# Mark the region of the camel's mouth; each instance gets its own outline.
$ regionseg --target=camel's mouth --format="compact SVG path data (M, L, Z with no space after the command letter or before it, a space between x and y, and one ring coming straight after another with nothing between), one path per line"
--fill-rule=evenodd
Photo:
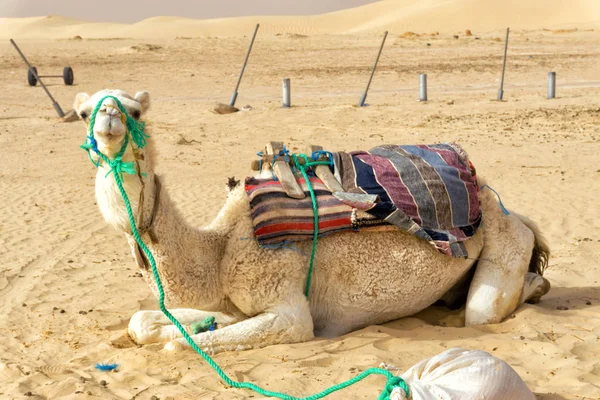
M99 111L95 120L94 133L100 139L106 141L104 142L113 143L121 139L126 131L123 115L117 108L111 107L102 107Z
M105 141L108 142L114 142L122 138L124 133L122 132L95 132L96 137L100 138Z

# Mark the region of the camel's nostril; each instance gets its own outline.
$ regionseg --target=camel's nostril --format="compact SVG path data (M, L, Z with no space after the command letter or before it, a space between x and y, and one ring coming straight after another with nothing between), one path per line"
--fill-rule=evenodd
M111 107L107 107L106 112L108 115L112 116L116 116L120 114L120 112L117 108Z
M103 104L99 110L99 112L107 114L109 116L118 116L122 113L121 112L118 108L110 104Z

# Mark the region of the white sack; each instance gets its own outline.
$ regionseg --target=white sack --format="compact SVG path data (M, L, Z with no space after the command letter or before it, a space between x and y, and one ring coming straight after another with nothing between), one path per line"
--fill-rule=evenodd
M505 362L483 351L455 348L443 352L435 356L418 363L405 372L401 376L409 386L411 391L411 400L535 400L535 397L515 371ZM404 390L395 388L390 396L390 400L405 400Z

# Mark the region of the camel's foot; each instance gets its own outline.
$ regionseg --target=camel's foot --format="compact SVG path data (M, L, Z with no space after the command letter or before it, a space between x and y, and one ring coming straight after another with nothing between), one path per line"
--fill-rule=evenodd
M547 279L540 275L532 272L528 272L526 276L522 294L519 303L522 304L526 302L530 304L538 304L543 296L548 293L551 287L550 283Z
M129 322L128 331L129 336L138 344L164 343L183 336L179 330L161 311L155 310L143 310L135 313ZM191 324L202 321L209 316L214 316L216 321L219 326L227 326L240 320L240 318L216 312L208 312L191 309L174 309L169 311L181 324L188 333L191 333Z

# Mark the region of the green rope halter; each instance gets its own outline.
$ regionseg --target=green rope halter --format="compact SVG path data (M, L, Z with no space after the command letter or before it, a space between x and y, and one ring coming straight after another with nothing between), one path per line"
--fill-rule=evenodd
M107 175L112 172L117 175L122 175L123 172L132 175L137 173L134 162L123 162L122 158L129 143L129 137L131 137L137 148L144 148L146 144L146 139L151 137L144 132L145 126L145 122L137 121L130 116L125 108L117 97L109 95L102 98L96 105L90 118L89 129L89 134L84 144L80 147L88 152L88 156L92 162L96 167L100 167L102 160L111 168ZM97 114L103 103L106 98L110 98L115 101L125 120L126 132L125 138L122 146L115 158L111 160L98 149L96 140L94 136L94 128ZM99 157L98 161L94 162L89 151L94 151Z
M106 96L99 101L90 118L90 131L86 141L81 147L88 152L93 151L105 162L109 165L125 204L134 238L150 262L152 271L159 294L159 308L165 315L177 328L188 343L216 372L226 384L232 387L250 389L266 397L274 397L284 400L316 400L352 385L373 374L386 376L387 380L385 388L379 396L377 400L389 400L392 390L397 387L402 388L408 397L410 392L409 388L405 381L382 368L370 368L349 380L331 387L321 392L311 396L301 398L295 397L282 393L263 389L255 384L235 381L228 377L222 369L203 351L196 344L181 324L166 308L164 304L164 290L153 255L143 241L137 228L129 199L123 185L123 179L122 172L136 174L135 166L121 160L128 144L128 136L131 135L133 141L140 149L146 145L146 138L150 137L144 133L144 123L135 121L131 118L119 100L113 96ZM127 133L122 147L117 155L111 160L99 151L93 133L96 115L106 97L115 100L119 108L127 120ZM314 193L305 171L300 168L309 186L315 207ZM310 269L314 255L314 243ZM318 226L315 222L315 231L318 232ZM310 277L306 287L310 287ZM318 215L314 218L318 222ZM99 166L100 161L94 165ZM297 161L295 155L293 160Z

